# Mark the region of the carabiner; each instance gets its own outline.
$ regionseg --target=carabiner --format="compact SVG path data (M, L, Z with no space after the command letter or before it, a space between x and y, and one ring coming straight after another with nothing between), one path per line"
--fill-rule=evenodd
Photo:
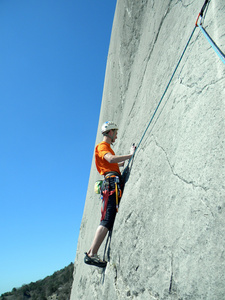
M198 25L199 27L198 23L200 17L200 23L199 24L202 25L202 16L201 11L198 15L197 19L195 23L195 26L198 27Z

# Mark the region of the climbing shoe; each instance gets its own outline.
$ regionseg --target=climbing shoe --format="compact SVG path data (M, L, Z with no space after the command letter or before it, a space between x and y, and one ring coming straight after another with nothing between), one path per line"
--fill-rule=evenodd
M95 266L102 268L105 268L107 264L107 262L106 261L102 261L97 255L96 253L93 257L87 256L89 255L85 252L84 262L87 264Z

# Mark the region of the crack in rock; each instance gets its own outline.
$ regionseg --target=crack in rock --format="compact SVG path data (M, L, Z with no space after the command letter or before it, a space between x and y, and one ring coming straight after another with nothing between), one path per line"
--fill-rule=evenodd
M195 188L199 188L205 191L205 192L209 190L210 189L201 185L196 184L194 181L194 180L189 181L184 178L178 174L174 172L174 170L170 162L167 154L164 148L160 145L159 144L156 140L154 136L152 135L154 139L156 146L162 150L165 155L167 161L172 173L173 173L173 175L185 183L189 185L192 185L194 189Z
M172 292L173 284L173 256L172 254L171 263L171 275L170 279L169 294L173 293Z
M145 77L145 75L147 68L149 62L152 54L154 50L156 44L160 33L164 22L171 9L170 4L170 2L165 13L162 18L154 40L153 43L152 48L150 50L148 55L146 59L144 59L146 62L145 67L143 71L143 76L142 74L141 82L137 90L136 94L134 98L136 99L138 97L140 90L142 86L143 81ZM134 101L133 105L129 113L129 117L130 116L132 112L135 105L136 101Z
M186 1L182 0L178 0L181 2L182 6L186 8L194 3L194 1L192 1L188 4L186 4L182 3Z
M182 81L184 80L181 78L180 79L180 84L188 88L193 89L191 88L196 88L196 89L195 93L200 94L206 89L211 86L218 84L221 81L225 79L221 78L220 78L216 80L212 80L212 81L205 85L200 88L198 88L198 84L199 83L195 82L189 84Z

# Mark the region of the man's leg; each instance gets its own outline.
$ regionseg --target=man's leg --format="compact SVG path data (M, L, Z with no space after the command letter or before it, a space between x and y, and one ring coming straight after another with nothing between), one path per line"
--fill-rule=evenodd
M96 231L95 236L89 251L88 252L88 256L94 256L95 253L96 255L98 251L108 231L109 230L105 227L101 225L99 225Z

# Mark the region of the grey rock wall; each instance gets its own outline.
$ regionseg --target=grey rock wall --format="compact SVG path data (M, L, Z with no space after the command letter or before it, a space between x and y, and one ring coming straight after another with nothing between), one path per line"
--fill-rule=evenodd
M224 145L225 135L225 66L214 52L199 29L197 28L159 110L137 151L115 223L110 246L110 256L106 271L83 264L84 252L88 250L99 222L101 202L99 196L94 193L94 182L100 178L95 168L93 160L75 262L74 281L70 300L86 299L141 299L225 299L225 157ZM117 140L114 149L117 154L127 154L133 142L138 143L168 83L174 69L195 25L196 19L204 1L194 0L118 0L114 20L108 57L100 118L96 144L101 141L100 126L105 120L114 120L120 127ZM225 53L225 0L212 0L209 5L204 23L205 28ZM104 243L98 254L103 255Z

